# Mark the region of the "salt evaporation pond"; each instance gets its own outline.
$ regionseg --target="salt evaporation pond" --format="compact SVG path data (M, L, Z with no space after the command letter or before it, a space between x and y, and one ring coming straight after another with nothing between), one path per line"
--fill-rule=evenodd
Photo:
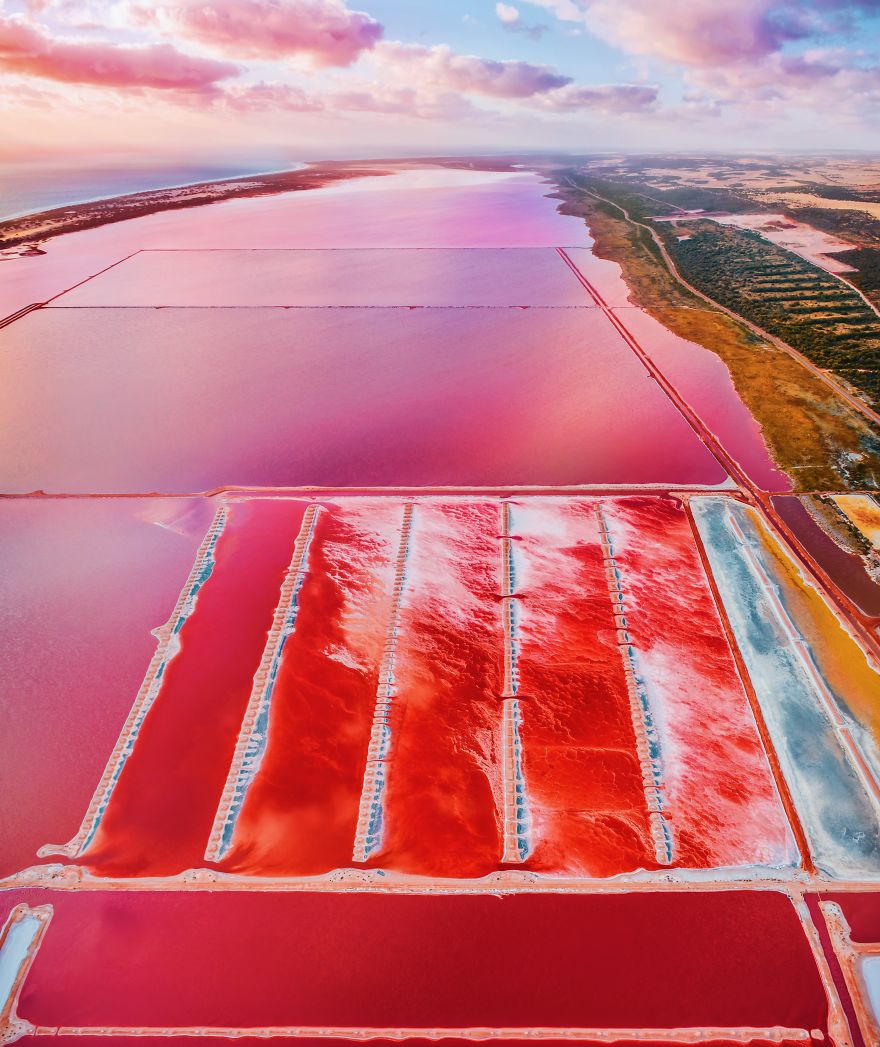
M365 259L347 251L348 276L328 262L323 250L362 248L572 248L578 266L612 304L628 300L617 265L594 258L584 223L558 214L544 182L530 174L425 169L354 180L319 189L154 215L51 240L45 256L4 261L0 313L49 299L112 265L110 271L53 304L172 304L155 298L154 283L175 284L173 304L265 304L279 285L259 276L271 259L258 259L249 249L322 249L308 260L297 258L306 289L275 304L479 304L596 306L563 269L555 277L552 253L496 251L494 256L408 254L370 268L369 291L360 288ZM392 462L390 470L353 462L366 475L351 478L332 465L333 449L302 449L307 467L290 469L290 442L301 440L296 426L282 425L283 448L269 447L256 431L281 410L274 401L291 385L283 411L305 418L316 408L300 395L301 364L318 350L306 340L285 340L286 370L279 357L261 361L266 338L236 335L235 325L202 316L194 327L166 319L149 363L134 310L124 325L108 309L101 322L66 312L59 341L27 317L9 326L0 343L25 341L31 350L15 364L3 426L8 443L20 449L6 484L14 490L199 490L230 483L407 483L407 468ZM486 372L506 369L507 330L463 345L461 331L443 321L415 350L454 363L458 372L430 376L438 394L429 407L449 413L432 435L442 441L451 427L464 446L449 449L452 463L463 452L477 468L430 464L438 449L413 447L430 465L425 483L720 483L722 471L697 447L675 409L659 408L657 395L634 372L623 347L608 354L609 335L597 342L586 325L582 361L558 360L553 331L530 334L533 356L548 355L538 379L526 372L487 378ZM664 374L682 385L704 424L723 437L728 450L759 485L775 490L788 489L717 357L660 329L681 348L663 363ZM504 466L505 449L495 446L482 466L466 435L503 425L513 453L533 437L539 410L550 428L536 437L560 444L550 456L529 447L538 471L517 456L517 471ZM382 435L358 430L350 401L361 374L340 372L341 401L321 405L322 425L358 440ZM408 441L419 429L425 405L405 396L384 407L399 378L381 388L384 421ZM150 433L151 448L125 448L134 456L125 470L114 461L122 416L132 417L137 434ZM228 449L213 439L211 418L224 419L229 411L240 416L237 442L226 470L213 467ZM112 390L116 405L85 420L80 406L97 385ZM168 257L176 249L240 252L238 276L231 256L200 269L197 256ZM76 464L52 470L39 459L47 450L64 458L64 447ZM577 470L566 464L566 443L582 447L585 463ZM214 448L187 448L195 430L201 430ZM157 256L169 274L186 273L180 282L156 275ZM497 398L511 398L515 422L498 407ZM380 358L373 388L364 390L374 402L382 370ZM45 445L28 432L29 425L46 431ZM69 349L89 344L91 359ZM259 416L263 395L270 401L264 420Z

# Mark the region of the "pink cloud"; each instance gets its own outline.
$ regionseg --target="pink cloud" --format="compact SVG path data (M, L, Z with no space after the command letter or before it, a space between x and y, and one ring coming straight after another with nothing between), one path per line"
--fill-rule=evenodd
M429 120L456 120L474 116L476 111L470 102L460 94L454 92L423 90L405 87L396 88L374 85L369 88L336 92L328 98L328 106L343 112L366 113L390 115Z
M339 0L224 0L214 3L202 3L195 0L135 7L132 14L139 25L156 27L165 32L183 35L226 54L250 58L280 59L299 55L308 57L317 67L348 67L365 51L373 48L383 34L383 26L367 14L350 10Z
M322 111L325 107L322 100L309 94L300 87L280 82L259 82L245 85L233 85L227 88L223 96L223 101L228 108L240 112L273 112L277 111L300 112L313 112Z
M532 5L551 11L559 20L586 24L595 35L631 54L653 57L694 68L705 68L756 62L781 51L787 43L817 37L852 26L858 14L878 9L877 0L666 0L662 3L652 0L524 0Z
M301 112L324 112L328 114L360 113L395 116L417 119L457 119L472 115L474 110L470 102L459 94L377 84L369 84L358 81L351 89L331 91L319 97L297 86L281 82L264 82L230 85L212 100L233 111L245 113Z
M559 112L591 111L608 114L642 113L653 108L657 104L658 90L657 86L621 84L586 86L572 84L541 96L535 101L543 108Z
M191 92L207 92L213 90L217 82L237 74L238 68L231 63L183 54L168 44L132 47L121 46L104 41L70 40L51 36L47 31L20 16L0 17L0 70L58 81L118 88L145 88Z
M820 112L826 111L833 100L835 116L843 120L873 118L880 109L880 65L865 64L861 55L843 51L815 51L796 56L773 54L759 64L700 71L695 80L727 104L735 103L754 114L789 116L793 107Z
M426 47L390 42L382 45L377 49L377 57L383 65L420 83L445 88L449 90L483 95L495 98L514 99L528 98L571 84L571 78L561 75L549 67L521 61L498 61L471 55L458 55L446 46Z
M786 41L803 37L808 29L803 15L773 4L771 0L667 0L662 6L650 0L595 0L588 8L587 22L596 34L631 53L652 56L691 66L709 66L757 60L779 50Z

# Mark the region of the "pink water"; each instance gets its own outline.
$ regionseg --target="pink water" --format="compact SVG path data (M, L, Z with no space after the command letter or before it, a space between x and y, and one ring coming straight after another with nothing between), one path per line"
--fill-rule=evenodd
M753 482L764 491L790 491L793 482L775 463L768 450L759 424L736 392L730 373L721 359L701 346L676 335L644 311L633 307L616 309L616 315L647 352L660 370L695 411Z
M3 550L3 569L0 573L0 639L4 696L0 716L0 876L37 863L36 849L47 843L65 843L77 830L157 644L150 632L168 619L213 513L211 501L168 499L89 500L5 500L0 503L0 544Z
M295 486L447 486L451 485L720 484L726 474L599 309L367 309L43 309L30 314L1 332L6 371L0 414L8 452L0 466L0 489L22 492L200 492L228 485Z
M590 243L584 225L556 213L556 203L543 195L551 189L531 173L497 174L439 169L406 172L387 177L355 180L323 188L263 198L232 200L204 207L160 213L51 240L44 257L14 258L0 262L0 316L8 315L30 303L44 301L138 250L153 248L292 248L542 246Z
M137 254L54 301L55 306L557 306L596 307L594 302L553 248L463 248L279 250L148 251Z
M629 293L616 264L593 257L584 223L558 214L547 185L534 175L426 169L335 184L326 188L158 214L49 241L46 256L1 261L0 316L55 295L139 251L321 248L321 255L296 256L291 282L267 263L280 256L235 255L138 255L56 304L146 304L305 304L590 304L565 271L557 276L551 251L506 252L488 254L408 252L403 257L324 253L329 248L546 248L568 246L577 265L610 305L627 305ZM56 359L56 352L42 344L42 329L13 324L39 353L21 365L35 375L17 374L24 397L13 384L3 409L8 444L22 446L12 469L18 489L45 488L106 490L183 489L238 482L324 482L314 450L306 449L310 468L289 470L290 449L257 442L233 450L229 470L194 467L187 462L186 427L197 425L205 443L226 410L239 410L237 392L248 399L241 422L244 432L263 427L246 413L263 409L259 396L266 395L271 420L281 410L276 400L287 392L286 410L309 415L287 382L301 375L261 361L266 349L230 324L230 338L199 320L202 333L191 337L185 327L158 335L167 348L152 372L144 365L139 321L130 316L124 328L109 319L105 331L71 327L69 344L95 346L94 358ZM610 366L622 381L616 385L601 354L593 369L586 358L575 373L551 358L534 379L536 401L551 429L560 424L554 407L588 416L551 457L511 440L517 470L471 469L489 479L465 480L461 469L433 469L429 435L420 433L425 400L400 400L382 402L380 428L394 427L400 454L428 462L428 470L414 482L565 483L596 482L696 482L701 469L684 460L680 468L628 467L629 455L643 452L626 430L637 427L643 439L659 439L658 459L677 459L680 434L660 435L655 398L624 364ZM634 309L626 322L641 329L647 353L659 353L664 371L757 483L774 490L788 489L787 479L774 466L754 420L737 396L725 367L714 355L671 334ZM466 369L441 376L437 389L467 400L481 382L489 395L528 395L515 379L486 382L485 369L506 365L496 350L506 336L503 331L470 347ZM113 424L129 415L148 425L152 441L176 444L168 453L181 459L173 477L137 460L166 454L166 448L131 448L133 468L122 476L110 450L119 436ZM498 419L512 432L534 424L528 411L511 416L493 403L473 422L474 404L453 407L471 431L456 433L472 462L483 456L473 445L475 430L489 433ZM44 395L53 417L47 431L53 455L76 460L53 476L41 465L39 439L28 430L33 402ZM390 440L372 424L350 428L351 389L343 378L339 406L321 405L324 426L359 439ZM201 396L187 372L195 356L204 365L206 343L215 348L214 366ZM356 454L352 460L372 475L347 479L331 468L329 482L387 482ZM451 326L439 344L456 344L449 358L464 358L460 331ZM563 463L574 440L580 440L585 462L573 471ZM531 355L557 354L543 331L534 338ZM82 404L90 391L104 401L92 421ZM151 391L151 403L138 402L137 382ZM287 338L286 354L296 356L300 341ZM377 398L376 383L367 382L364 398ZM448 413L448 405L432 400L429 409ZM252 356L262 374L246 375ZM560 384L542 404L547 382ZM402 483L407 467L391 469ZM36 469L27 468L36 443ZM213 413L206 397L219 394ZM529 458L540 464L533 481ZM325 359L339 361L333 345ZM493 350L481 361L487 341Z

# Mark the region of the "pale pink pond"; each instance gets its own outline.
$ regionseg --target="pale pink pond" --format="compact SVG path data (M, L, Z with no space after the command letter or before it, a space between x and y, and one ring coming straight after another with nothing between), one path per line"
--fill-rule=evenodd
M0 638L4 699L0 706L0 877L38 862L37 849L47 843L65 842L77 830L157 644L150 631L167 621L216 507L207 499L8 499L0 500L0 547L4 551L0 582Z
M254 250L151 250L137 254L54 300L53 306L380 306L403 305L440 306L596 306L593 300L553 248L456 248L350 249L332 248L320 250L284 249Z
M7 452L0 466L0 488L6 491L191 493L229 485L305 486L554 486L592 484L720 484L726 474L599 309L137 309L39 309L0 331L6 367L0 426Z
M607 306L613 307L630 305L630 290L623 278L621 267L615 262L600 258L593 254L590 245L582 248L567 248L566 252L572 261L586 278Z

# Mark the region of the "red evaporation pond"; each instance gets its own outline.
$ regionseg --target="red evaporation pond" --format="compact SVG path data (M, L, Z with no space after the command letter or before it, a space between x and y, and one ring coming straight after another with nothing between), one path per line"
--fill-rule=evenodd
M54 915L23 987L18 1015L40 1027L216 1027L417 1028L755 1028L824 1029L827 1009L822 986L796 912L786 896L771 891L639 892L627 895L397 895L366 893L84 892L9 892L5 908L21 901L55 906Z
M869 617L880 617L880 587L867 572L862 558L841 548L820 526L797 496L772 498L773 506L804 549L828 575L842 592Z
M218 860L223 871L245 875L315 876L365 863L387 876L482 877L506 861L552 876L598 877L656 867L638 740L654 734L663 754L662 790L672 842L667 864L682 867L790 865L797 859L771 772L717 615L682 504L671 498L416 499L343 497L321 499L307 528L305 499L235 497L222 504L226 518L214 552L214 565L178 635L179 651L169 663L81 862L101 876L171 875ZM516 784L503 771L514 751L504 731L505 664L512 657L519 705L521 790L526 802L521 856L504 859L506 825ZM611 536L631 647L650 709L650 723L632 709L599 521ZM278 651L266 638L277 607L289 614L280 589L288 564L301 574L290 634ZM366 772L370 740L385 724L384 791L372 792ZM355 834L375 799L381 817L374 845L358 858ZM251 751L245 709L265 700L266 720L254 736L262 745ZM513 585L515 623L506 639L499 593ZM276 666L266 694L253 684L260 663ZM226 851L207 850L221 821L230 828ZM236 749L247 755L248 777L232 766ZM378 703L389 673L394 685L383 713ZM237 794L241 809L224 805Z
M42 256L5 260L0 288L0 316L9 315L28 304L43 302L138 250L150 248L288 248L550 246L589 242L585 224L579 219L560 215L545 183L530 173L503 174L435 169L400 173L388 177L356 179L321 189L293 192L270 197L233 200L195 208L163 212L53 239Z
M166 664L157 701L148 712L88 851L89 858L107 870L167 874L202 863L202 857L247 704L292 550L306 507L304 502L265 499L234 502L226 507L227 518L216 544L214 570L197 595L194 609L179 632L180 653Z
M553 248L466 249L242 250L197 251L187 250L141 252L56 299L54 306L382 306L403 305L444 306L594 306L594 302Z
M0 545L4 551L0 585L4 613L0 621L0 668L4 696L0 713L0 876L36 863L40 845L65 841L75 833L157 644L150 631L168 619L215 508L209 500L193 499L6 499L0 501Z
M169 1044L191 1045L192 1037L167 1035L108 1036L70 1035L35 1035L24 1036L20 1042L31 1047L169 1047ZM791 1039L774 1034L769 1037L743 1039L740 1035L733 1039L715 1037L690 1041L700 1047L807 1047L812 1043L807 1037L801 1036ZM604 1034L600 1040L579 1040L585 1046L599 1042L604 1047L669 1047L669 1039L657 1040L638 1034L630 1037L609 1039ZM474 1039L448 1036L428 1039L408 1036L406 1040L407 1047L473 1047ZM329 1043L326 1036L317 1037L273 1035L268 1043L288 1047L316 1047ZM210 1036L199 1033L198 1042L206 1047L230 1047L229 1037ZM235 1036L235 1047L267 1047L266 1037ZM523 1040L493 1036L489 1042L495 1047L522 1047ZM568 1039L541 1038L541 1047L571 1047L573 1041ZM345 1037L334 1037L329 1041L336 1047L352 1047L364 1041ZM370 1037L370 1047L400 1047L401 1041Z
M0 487L12 491L164 492L205 491L228 485L301 486L574 485L596 483L719 484L726 474L598 309L157 309L39 309L0 332L6 364L6 391L0 421L6 442L18 448L0 467Z

